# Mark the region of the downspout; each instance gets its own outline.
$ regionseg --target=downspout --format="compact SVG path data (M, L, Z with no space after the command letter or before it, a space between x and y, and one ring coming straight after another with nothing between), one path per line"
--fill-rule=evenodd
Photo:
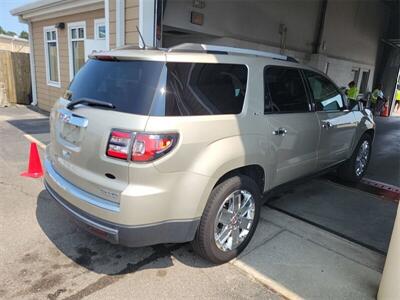
M317 29L313 45L312 54L318 54L322 43L323 34L325 22L325 18L326 14L328 0L322 0L320 8L319 17L318 15Z
M106 44L106 50L110 50L110 36L109 27L110 29L109 22L109 18L110 14L109 9L109 0L104 0L105 19L106 29L106 38L105 36Z
M36 73L34 55L33 31L32 26L32 22L30 21L24 20L20 15L18 20L22 23L28 24L29 38L29 43L30 51L29 55L30 63L31 85L32 93L32 100L31 105L36 107L38 103L37 96Z

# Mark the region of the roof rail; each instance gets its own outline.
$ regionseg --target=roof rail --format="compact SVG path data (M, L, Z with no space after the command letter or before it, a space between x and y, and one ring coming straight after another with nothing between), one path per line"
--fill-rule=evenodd
M292 57L278 54L270 52L241 48L223 46L202 44L194 43L183 43L172 47L168 49L168 52L199 52L217 54L237 54L250 55L269 58L289 61L294 62L299 62Z

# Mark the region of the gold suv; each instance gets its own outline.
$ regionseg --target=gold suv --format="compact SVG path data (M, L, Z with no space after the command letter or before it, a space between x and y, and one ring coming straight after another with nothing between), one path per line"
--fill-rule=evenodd
M332 81L320 72L298 63L289 57L253 50L194 44L184 44L170 49L133 49L127 48L94 54L75 76L64 96L57 101L51 113L51 144L47 147L45 186L55 200L88 231L111 242L135 247L161 243L179 243L191 241L199 254L215 263L225 262L237 256L248 244L257 226L264 193L293 180L337 167L340 176L349 180L359 180L365 172L370 158L375 125L370 112L357 106L349 111L346 98Z

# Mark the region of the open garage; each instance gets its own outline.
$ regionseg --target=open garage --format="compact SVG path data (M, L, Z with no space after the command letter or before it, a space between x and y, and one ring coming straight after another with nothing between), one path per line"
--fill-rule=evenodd
M359 98L364 99L367 105L371 93L377 84L382 83L389 107L394 116L396 86L399 79L400 57L399 39L400 35L399 12L399 1L333 1L327 0L313 1L184 1L165 0L155 3L158 11L156 43L166 48L183 43L200 43L253 49L288 55L302 63L321 70L334 80L338 86L346 88L349 82L354 81L360 92ZM325 186L330 181L328 177L321 186L321 190L315 188L320 183L313 181L305 182L279 202L276 195L268 205L320 225L337 233L383 253L387 252L395 214L393 204L375 200L368 201L362 193L339 204L343 199L343 195L351 195L352 188L371 191L376 182L387 183L386 189L395 189L400 186L399 155L398 157L400 123L395 119L378 119L377 124L378 135L368 177L372 179L342 192L341 190L346 183L337 178L333 178L336 184ZM361 223L357 225L354 218L355 212ZM383 211L377 214L381 206ZM371 242L363 242L365 238ZM339 180L341 187L336 185ZM329 198L330 191L334 191ZM368 232L369 225L372 231Z
M315 67L328 75L341 87L346 87L351 80L356 82L362 97L366 97L378 82L384 81L384 91L388 98L393 98L399 71L399 1L372 0L368 1L332 1L328 0L314 1L193 1L189 0L183 1L166 0L157 2L157 9L165 12L159 12L158 25L159 31L157 43L167 48L177 44L190 42L221 45L270 51L295 57L299 62Z

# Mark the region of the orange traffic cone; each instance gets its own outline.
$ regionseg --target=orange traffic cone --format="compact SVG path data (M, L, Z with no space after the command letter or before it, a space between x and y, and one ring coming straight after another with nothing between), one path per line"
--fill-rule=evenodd
M381 113L380 116L385 117L389 117L389 108L388 104L386 104L384 105L384 109Z
M21 173L21 176L31 177L36 178L42 177L43 175L42 165L40 159L36 143L32 142L30 146L29 162L27 171Z

